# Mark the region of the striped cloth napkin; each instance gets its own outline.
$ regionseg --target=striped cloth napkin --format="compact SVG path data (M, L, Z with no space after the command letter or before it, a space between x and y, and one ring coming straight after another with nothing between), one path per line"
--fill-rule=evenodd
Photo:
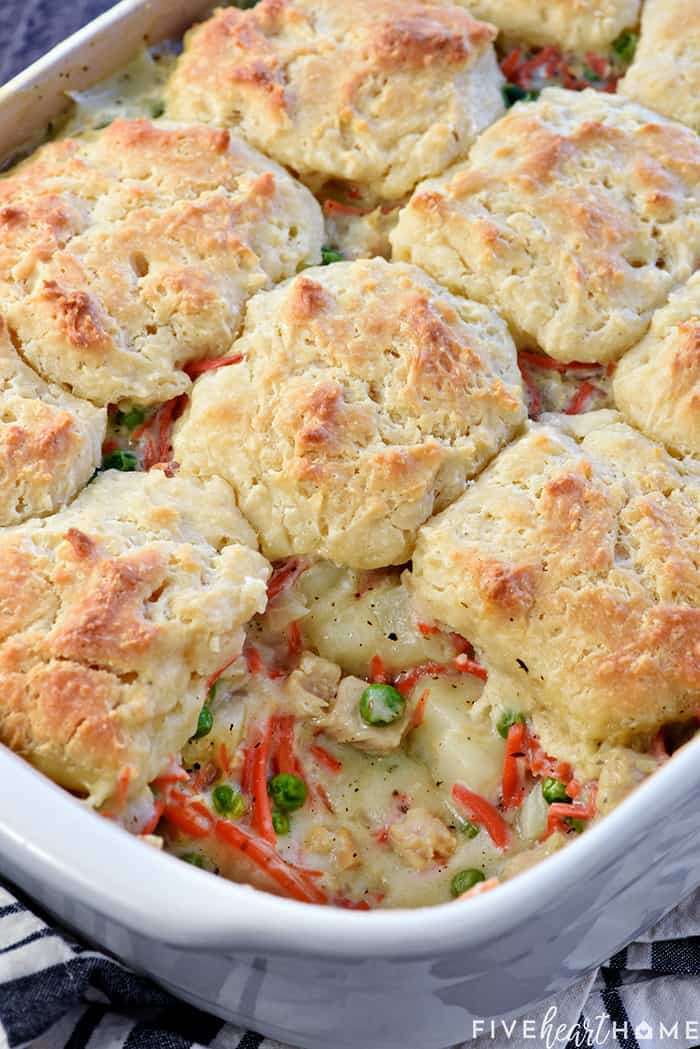
M237 1028L179 1002L145 978L131 972L118 961L77 942L38 915L8 891L0 887L0 1049L204 1049L290 1049L277 1042ZM465 1021L463 1049L690 1049L700 1046L700 893L695 893L640 940L618 954L588 978L526 1016L515 1019ZM382 1046L358 1045L357 1049L378 1049ZM406 1045L404 1049L424 1049L419 1045Z

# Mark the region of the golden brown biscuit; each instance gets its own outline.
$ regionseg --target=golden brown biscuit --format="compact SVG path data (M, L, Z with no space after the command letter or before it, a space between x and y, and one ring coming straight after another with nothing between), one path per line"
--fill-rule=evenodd
M654 314L650 330L640 343L628 352L618 364L613 383L613 392L616 404L628 421L649 436L662 442L675 453L700 455L700 272L670 297L669 303Z
M62 785L86 795L96 805L115 794L134 795L176 755L194 731L206 691L205 678L241 652L246 621L265 606L269 566L255 550L252 531L239 514L230 489L223 481L168 478L160 471L126 474L110 471L97 478L66 511L4 531L0 537L0 739Z
M479 138L466 164L417 188L392 235L394 257L419 264L450 289L500 309L521 345L537 345L559 361L607 361L617 358L643 335L654 309L664 302L671 288L689 277L700 261L700 140L691 132L617 96L587 90L583 94L550 87L536 103L519 104Z
M333 179L354 181L384 200L402 197L421 179L437 173L466 154L477 133L503 113L500 74L492 45L497 30L472 18L465 10L433 0L356 0L351 5L329 0L263 0L252 10L222 9L186 36L185 49L167 89L167 114L175 119L196 120L231 127L258 148L298 173L314 189Z
M700 700L700 465L690 459L675 461L660 447L620 421L618 414L606 410L579 417L551 416L549 425L533 425L525 436L507 448L455 504L420 530L414 557L412 583L417 597L435 617L469 637L485 658L502 701L530 710L547 749L561 757L578 762L603 742L624 743L677 717L692 715Z
M101 450L106 428L107 411L73 397L58 385L46 383L24 363L13 348L5 325L0 316L0 526L16 524L32 516L50 513L69 501L89 480L101 460Z
M695 0L645 0L642 12L641 33L634 61L618 87L621 92L634 100L700 131L700 7Z
M464 0L465 5L475 16L492 22L504 33L516 40L538 46L551 45L576 51L605 48L625 29L636 25L641 0L507 0Z
M309 192L273 163L224 131L196 126L118 120L97 135L51 143L0 183L0 314L4 314L24 357L46 378L69 386L76 394L99 404L127 400L143 403L166 400L190 387L186 363L206 357L225 355L237 333L243 305L251 294L297 272L297 267L319 260L323 232L321 212Z
M524 423L525 409L513 343L499 317L487 308L450 295L415 268L375 259L350 262L309 270L274 291L257 296L249 303L243 334L234 347L244 361L198 380L189 409L175 433L174 456L183 468L205 475L220 474L236 486L240 508L259 533L264 553L273 559L309 552L352 567L371 568L405 561L411 554L416 529L437 508L444 507L461 493L465 484Z

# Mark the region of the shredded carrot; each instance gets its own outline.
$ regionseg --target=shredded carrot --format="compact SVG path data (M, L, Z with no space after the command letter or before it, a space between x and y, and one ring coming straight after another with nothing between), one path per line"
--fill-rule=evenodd
M468 657L465 652L456 656L452 661L453 667L461 673L467 673L484 681L488 680L488 673L486 669L474 660Z
M246 641L244 648L244 656L246 661L247 669L250 674L257 674L262 673L265 669L265 665L261 656L257 648Z
M520 721L511 726L508 732L502 777L502 800L506 809L519 807L523 800L525 792L524 773L524 767L525 747L527 731L525 724Z
M518 358L519 362L523 362L527 365L533 366L543 370L551 370L563 373L571 371L591 371L599 373L601 369L601 365L596 362L591 363L583 362L560 362L544 354L527 350L521 350L518 354Z
M519 359L518 363L522 379L526 390L528 402L528 414L530 418L537 419L542 412L543 408L542 400L538 389L529 368Z
M320 764L333 773L337 773L342 770L343 764L338 759L322 746L314 744L309 747L309 752L316 760Z
M447 631L436 625L423 622L418 622L417 627L422 636L427 638L432 636L439 635L449 640L452 644L456 654L460 655L465 653L472 657L474 653L473 647L469 641L461 635L455 632Z
M596 813L597 784L591 784L588 800L585 805L562 802L557 802L550 804L548 809L546 829L540 840L545 841L555 830L568 830L566 819L573 819L588 820L594 817Z
M323 203L323 211L325 215L330 217L337 216L363 216L369 213L367 209L333 200L327 198Z
M247 747L243 753L243 761L241 771L241 788L244 794L252 797L253 789L253 768L255 753L253 747Z
M499 848L506 848L510 841L510 828L499 812L491 803L462 784L457 782L452 789L452 797L468 814L472 821L484 827L494 843Z
M563 413L569 415L575 415L579 414L585 410L591 398L596 394L601 394L604 392L600 388L590 381L586 379L573 395L563 410Z
M427 701L429 697L429 689L425 689L420 696L409 725L409 731L418 728L423 723L425 716L425 712Z
M492 877L490 878L478 883L461 895L459 899L464 900L476 897L497 887L500 883L499 877Z
M607 60L600 55L593 52L587 52L585 56L585 61L589 68L602 80L606 78L609 72L609 64Z
M369 903L363 900L356 902L343 898L335 900L336 906L346 909L361 911L369 911L372 909Z
M226 744L222 742L219 747L219 765L223 773L229 778L232 778L233 772L230 762L228 750Z
M577 780L573 779L566 785L566 792L569 797L573 799L577 798L580 794L583 788L581 784Z
M278 772L285 774L298 774L299 766L294 753L295 719L293 715L275 716L271 721L271 730L275 740L275 748L274 759Z
M512 81L515 74L522 60L522 49L518 47L509 53L501 62L501 70L507 81Z
M239 657L240 653L232 657L209 676L206 680L206 697L208 697L210 691L213 686L225 672L229 667L233 665Z
M202 374L239 363L243 360L243 354L237 353L227 357L211 358L189 362L183 369L189 378L193 380Z
M136 771L132 765L127 765L121 772L118 779L116 795L116 803L119 810L123 810L126 805L130 783Z
M132 440L139 441L144 440L145 447L143 458L145 470L149 470L158 465L170 462L172 454L172 446L171 441L173 424L182 413L188 401L188 394L181 394L166 402L154 413L132 432Z
M294 621L289 625L288 636L288 656L290 663L294 662L298 660L303 648L301 633L298 621Z
M389 827L385 825L372 832L372 836L377 843L381 845L386 845L389 837Z
M271 878L285 893L289 897L304 902L323 904L327 902L327 897L313 882L306 871L292 867L283 860L266 842L257 840L232 822L221 819L216 821L214 828L215 837L244 854Z
M297 558L291 558L276 564L268 582L267 591L268 604L274 601L281 593L287 589L308 569L309 565L307 561Z
M433 636L442 632L438 626L429 624L422 622L418 622L417 625L419 631L423 637L428 637Z
M376 655L372 657L370 664L370 681L373 683L379 683L384 684L389 680L389 676L382 660L380 656Z
M560 761L552 757L545 752L536 736L529 732L526 739L527 749L527 761L529 770L535 778L550 777L556 778L567 784L572 777L573 773L571 767L568 763Z
M313 787L313 789L323 805L329 813L334 814L335 811L327 793L324 788L320 783L316 783Z
M488 675L486 669L472 659L465 653L461 653L454 658L450 664L443 664L436 661L427 661L397 675L394 681L394 686L402 695L407 696L416 684L425 676L433 677L448 674L451 670L469 674L485 681Z
M163 816L179 831L193 838L204 838L210 834L213 823L213 818L203 805L204 812L198 807L185 795L178 791L172 791L164 802Z
M170 784L187 781L189 778L188 774L183 768L175 768L162 773L151 781L151 785L157 788L162 788Z
M267 789L268 760L270 747L272 725L270 721L265 728L259 740L253 747L252 786L252 823L262 838L272 844L276 843L276 837L272 821L270 802Z

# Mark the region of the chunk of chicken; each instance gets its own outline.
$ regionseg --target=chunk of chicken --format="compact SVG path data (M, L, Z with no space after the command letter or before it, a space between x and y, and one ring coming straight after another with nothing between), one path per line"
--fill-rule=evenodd
M350 743L361 750L373 753L384 753L397 749L410 725L412 712L408 703L402 717L388 725L369 725L364 722L360 714L360 701L362 694L368 685L367 681L349 675L340 682L335 700L330 710L319 722L320 727L330 736L338 742Z
M319 824L311 828L306 836L304 842L305 847L311 851L330 856L333 865L336 870L342 872L359 865L361 861L357 845L350 831L344 827L332 830L323 825Z
M298 717L322 717L326 710L330 701L335 697L341 677L341 670L337 665L306 650L301 657L299 667L292 672L286 684L286 691Z
M444 864L455 851L457 843L456 837L441 820L422 807L413 807L389 828L388 839L393 850L400 856L403 861L416 870L423 870L431 866Z

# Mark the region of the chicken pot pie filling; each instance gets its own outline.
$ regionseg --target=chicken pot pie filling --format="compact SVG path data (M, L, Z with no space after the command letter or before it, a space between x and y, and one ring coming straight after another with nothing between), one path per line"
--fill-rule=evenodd
M693 272L700 257L695 191L700 154L694 134L633 103L607 103L635 57L641 6L633 0L589 0L576 18L566 5L416 2L368 5L350 32L336 1L264 0L218 11L179 45L158 45L98 87L78 95L46 147L0 180L1 462L6 495L1 501L0 739L111 820L196 867L291 899L361 910L422 905L473 897L523 871L587 830L695 734L700 698L697 541L700 492L689 381L678 394L669 347L682 343L692 370ZM502 252L511 232L545 273L537 231L523 229L535 188L571 219L579 238L555 278L572 288L629 282L635 299L616 329L598 300L552 334L541 308L514 292ZM451 251L471 224L491 282L456 275ZM640 362L662 371L669 407L642 419L648 395L634 385ZM622 196L604 173L615 138L629 157ZM436 209L423 203L455 163L466 173ZM649 63L653 0L641 5L642 59ZM643 238L671 230L653 274ZM615 703L621 667L634 683L638 702ZM590 660L587 689L568 676L576 659ZM433 108L398 106L410 84ZM489 188L490 165L499 166L510 197ZM632 273L612 273L624 238L626 255ZM333 82L319 94L318 75L336 64ZM381 538L397 522L402 541ZM618 633L600 628L617 614ZM528 155L528 134L543 138Z

